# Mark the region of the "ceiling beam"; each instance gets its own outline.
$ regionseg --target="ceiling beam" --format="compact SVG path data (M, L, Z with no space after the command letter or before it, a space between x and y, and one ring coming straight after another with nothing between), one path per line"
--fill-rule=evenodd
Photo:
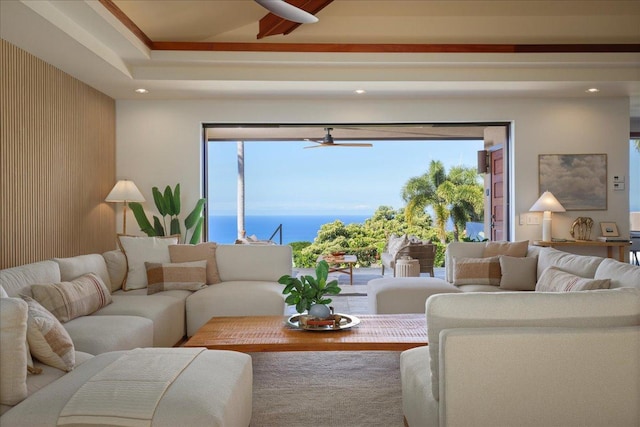
M300 26L301 24L284 19L272 13L269 13L259 20L259 32L257 35L257 39L280 34L286 35L290 33ZM315 15L321 10L332 2L334 0L289 0L286 2L313 15Z

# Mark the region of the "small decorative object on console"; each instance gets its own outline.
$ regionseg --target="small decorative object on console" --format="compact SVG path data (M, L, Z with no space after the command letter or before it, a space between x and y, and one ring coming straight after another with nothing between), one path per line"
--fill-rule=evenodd
M589 217L578 217L573 223L570 230L570 235L578 241L586 241L590 240L591 231L594 223L593 219Z

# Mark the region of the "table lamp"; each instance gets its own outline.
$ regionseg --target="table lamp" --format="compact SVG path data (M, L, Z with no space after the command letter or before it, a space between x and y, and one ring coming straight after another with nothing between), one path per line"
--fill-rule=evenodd
M127 208L128 202L134 201L135 202L144 202L145 200L143 196L134 183L129 180L119 180L105 199L106 202L123 202L123 234L126 234L126 226Z
M566 210L551 192L545 191L529 210L535 212L543 212L542 233L542 241L546 242L551 241L551 212L565 212Z

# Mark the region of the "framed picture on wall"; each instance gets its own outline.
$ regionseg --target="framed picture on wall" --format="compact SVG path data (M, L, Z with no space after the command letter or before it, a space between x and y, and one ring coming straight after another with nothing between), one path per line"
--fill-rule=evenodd
M607 210L607 154L541 154L539 158L539 194L549 190L567 210Z

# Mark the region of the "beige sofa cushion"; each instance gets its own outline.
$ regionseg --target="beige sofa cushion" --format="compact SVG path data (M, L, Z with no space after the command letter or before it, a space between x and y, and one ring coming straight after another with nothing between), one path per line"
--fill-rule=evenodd
M578 255L557 250L553 248L544 248L539 252L537 272L539 278L546 268L551 267L556 267L566 272L587 278L593 278L599 265L604 260L601 257Z
M0 373L0 405L15 405L27 397L27 346L26 342L27 332L28 307L26 302L18 298L6 298L0 298Z
M439 400L439 349L440 331L447 329L462 328L505 327L607 327L640 325L640 289L616 289L580 292L545 293L541 292L526 293L512 292L482 293L440 294L432 295L426 302L426 312L433 396Z
M112 302L111 294L100 277L93 273L89 273L77 278L74 281L45 284L35 284L31 287L34 299L38 302L61 322L66 322L77 317L82 316L89 315Z
M82 255L66 258L53 258L54 261L59 264L61 281L67 282L89 273L96 274L110 290L111 284L110 276L103 256L99 254L89 254L87 255Z
M631 287L640 288L640 267L618 261L610 258L605 258L599 265L594 276L595 279L611 279L611 288Z
M483 253L483 257L490 257L504 255L515 257L524 257L527 255L529 240L514 242L500 241L491 241L487 242Z
M195 245L186 244L180 245L173 245L169 246L170 259L172 263L179 263L197 261L201 261L203 260L207 262L206 269L206 283L209 285L215 284L220 282L216 257L217 244L213 242L207 242Z
M535 288L536 292L561 292L582 291L600 289L608 289L610 286L610 279L591 279L585 278L565 272L555 267L549 267L543 272L538 281Z
M36 283L53 283L61 281L60 271L59 266L56 262L47 260L10 268L0 270L0 284L10 297L18 297L22 295L31 296L30 285Z
M102 254L103 258L104 258L109 275L111 284L110 289L112 293L120 289L121 289L127 274L127 261L123 251L118 249L106 252Z

